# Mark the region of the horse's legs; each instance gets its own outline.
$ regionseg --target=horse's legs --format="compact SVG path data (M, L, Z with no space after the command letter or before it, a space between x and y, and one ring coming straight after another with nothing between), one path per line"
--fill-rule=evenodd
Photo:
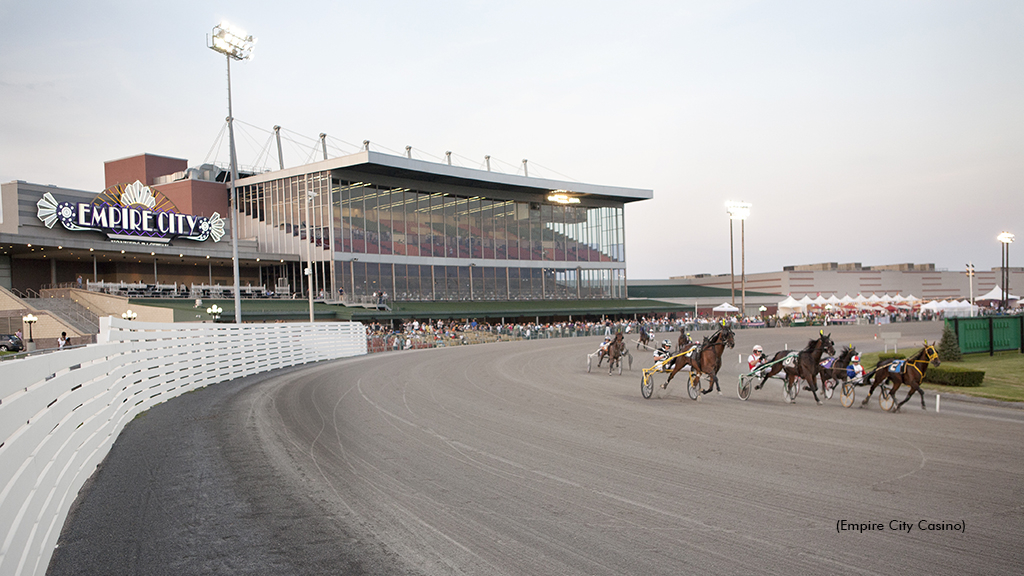
M669 375L667 380L662 387L663 389L666 388L673 378L684 366L688 364L687 358L685 356L681 356L676 359L674 367L672 371Z
M919 393L921 400L922 409L927 410L925 403L925 396L923 390L920 386L916 387L918 393Z
M872 382L870 387L866 398L862 402L862 407L867 405L876 387L878 386L884 375L883 369L879 369L872 377Z
M811 380L811 384L809 388L815 400L818 405L822 405L823 403L819 398L817 393L818 389L816 383L816 375L812 372L810 375Z
M753 388L757 390L761 389L768 379L772 376L776 375L781 369L781 364L776 364L768 370L764 372L764 375L760 383Z
M717 373L709 373L709 384L707 389L701 391L702 394L706 394L711 392L718 384L718 380Z

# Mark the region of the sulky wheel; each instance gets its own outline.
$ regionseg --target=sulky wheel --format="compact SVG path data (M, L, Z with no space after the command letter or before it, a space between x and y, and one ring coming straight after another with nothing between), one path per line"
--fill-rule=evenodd
M835 380L825 380L822 386L824 395L826 399L830 399L834 396Z
M843 382L842 386L840 399L843 406L847 408L851 407L853 405L855 397L855 386L850 382Z
M642 396L646 399L651 398L653 391L653 375L645 372L642 376L641 386L641 390Z
M879 398L879 403L881 408L886 411L892 411L894 407L895 403L894 396L888 388L882 386L881 391Z
M693 400L697 400L700 395L700 378L699 374L695 373L691 373L689 377L688 385L687 390L689 397Z
M738 397L742 400L747 400L750 396L752 387L751 382L751 377L744 376L740 376L738 383Z

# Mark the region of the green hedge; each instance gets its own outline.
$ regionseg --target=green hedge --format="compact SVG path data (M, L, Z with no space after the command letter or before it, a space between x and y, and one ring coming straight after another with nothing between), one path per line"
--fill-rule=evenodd
M933 383L953 386L970 387L978 387L982 385L985 373L984 371L954 366L941 366L937 367L929 367L925 375L924 381Z
M880 361L895 360L906 359L907 356L901 353L892 352L890 353L880 353L878 360Z

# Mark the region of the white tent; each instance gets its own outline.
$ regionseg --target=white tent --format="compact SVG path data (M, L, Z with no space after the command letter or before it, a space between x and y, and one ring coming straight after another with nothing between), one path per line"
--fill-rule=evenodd
M841 299L840 299L833 293L830 297L826 299L827 303L835 305L839 305L843 303Z
M739 310L738 308L728 303L722 303L722 304L713 308L713 312L738 312Z
M840 303L844 305L851 304L855 303L855 300L847 293L845 296L840 299Z
M990 291L984 295L976 297L974 301L988 300L1001 301L1003 297L1003 290L997 285ZM1007 294L1007 300L1020 300L1020 296L1009 294Z
M809 296L805 294L804 297L799 300L799 303L806 308L807 306L814 305L813 301Z
M825 299L820 293L811 301L818 306L823 307L829 303L827 299Z
M941 309L945 317L967 317L977 313L978 307L976 306L972 306L967 300L959 301L953 300Z
M786 299L778 303L778 315L781 317L789 316L797 312L805 312L806 310L804 306L790 295Z
M876 295L877 294L872 293L871 296L867 297L865 301L869 304L873 305L878 304L882 302L882 299Z

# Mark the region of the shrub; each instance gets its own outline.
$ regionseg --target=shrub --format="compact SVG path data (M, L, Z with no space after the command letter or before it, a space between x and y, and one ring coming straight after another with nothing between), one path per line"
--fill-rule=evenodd
M908 357L904 354L895 352L884 352L879 354L878 361L897 360L905 359Z
M942 337L937 347L938 356L941 361L962 361L962 354L959 345L957 336L953 329L947 324L943 330Z
M984 379L985 372L980 370L973 369L956 366L939 366L937 367L930 367L925 374L924 381L938 384L942 384L951 386L972 387L977 387L981 386Z

